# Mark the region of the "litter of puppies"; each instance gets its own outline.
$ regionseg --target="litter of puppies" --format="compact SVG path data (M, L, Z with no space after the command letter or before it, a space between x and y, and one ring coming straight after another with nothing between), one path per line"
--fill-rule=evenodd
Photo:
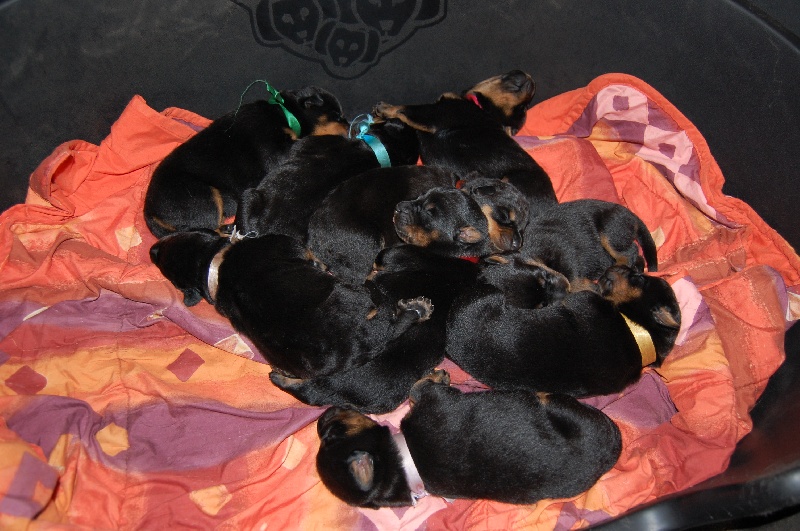
M158 241L149 252L152 260L192 306L205 299L255 344L272 367L271 382L305 403L332 407L318 422L321 447L316 461L321 480L336 496L356 506L371 507L410 505L421 493L522 503L580 494L613 466L622 449L619 429L600 411L575 399L614 392L637 380L643 366L661 363L674 345L681 322L680 309L669 283L651 274L658 269L655 242L641 219L621 205L592 200L559 203L546 172L510 137L522 127L535 90L529 74L516 70L487 79L460 93L447 92L431 104L391 105L380 101L372 111L371 140L352 138L335 96L314 86L283 93L286 107L258 101L217 120L168 156L155 171L145 200L145 220ZM449 386L448 374L436 369L445 356L492 389L468 394ZM392 411L408 398L413 406L396 438L366 415ZM377 140L393 165L385 168L373 143ZM288 127L286 112L298 117L300 136Z

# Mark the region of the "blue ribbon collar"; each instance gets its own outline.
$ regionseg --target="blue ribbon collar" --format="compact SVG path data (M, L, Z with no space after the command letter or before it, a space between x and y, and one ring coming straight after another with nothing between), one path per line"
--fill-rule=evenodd
M359 139L365 142L373 151L381 167L384 168L391 167L391 161L388 152L382 142L375 136L368 134L371 125L375 122L371 114L360 114L350 123L349 137ZM355 130L359 131L354 135Z

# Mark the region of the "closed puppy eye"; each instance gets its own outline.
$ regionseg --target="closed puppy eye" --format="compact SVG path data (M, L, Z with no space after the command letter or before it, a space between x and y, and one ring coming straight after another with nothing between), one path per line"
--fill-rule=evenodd
M473 195L484 196L493 196L496 192L496 187L486 185L488 186L483 186L477 187L472 191Z
M424 205L424 209L432 215L436 215L438 212L438 208L436 204L431 202Z
M497 222L504 224L509 224L512 222L511 215L510 211L506 208L498 207L494 209L494 217Z

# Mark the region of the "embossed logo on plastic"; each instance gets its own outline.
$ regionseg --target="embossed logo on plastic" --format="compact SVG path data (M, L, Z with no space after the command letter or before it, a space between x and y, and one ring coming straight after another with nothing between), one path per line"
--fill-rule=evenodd
M271 47L281 47L300 57L320 63L331 76L342 79L353 79L362 75L376 64L382 57L409 39L418 29L436 24L446 16L446 0L233 0L250 14L253 33L258 43Z

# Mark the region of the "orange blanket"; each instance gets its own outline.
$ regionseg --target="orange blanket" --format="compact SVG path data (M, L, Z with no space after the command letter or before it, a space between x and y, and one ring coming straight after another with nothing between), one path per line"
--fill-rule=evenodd
M180 108L156 112L136 95L99 146L76 140L58 147L31 176L28 199L0 215L0 528L47 528L57 524L116 529L197 527L272 528L415 529L419 527L506 528L524 526L565 529L598 522L658 497L690 486L723 470L737 441L752 428L748 412L783 359L783 332L800 314L800 258L748 205L721 193L723 178L699 131L664 98L640 80L616 73L535 106L517 140L551 174L560 200L591 197L623 202L644 220L658 243L661 273L672 284L680 300L684 323L674 352L659 371L646 370L641 381L620 395L591 400L619 424L625 445L618 464L587 492L570 500L548 500L529 506L425 497L414 508L363 510L344 505L323 488L313 467L318 443L314 422L322 409L302 405L268 382L269 365L206 302L187 310L180 295L148 260L153 239L142 219L143 195L155 164L210 121ZM457 385L476 385L454 365L445 363ZM406 405L378 420L397 425Z

